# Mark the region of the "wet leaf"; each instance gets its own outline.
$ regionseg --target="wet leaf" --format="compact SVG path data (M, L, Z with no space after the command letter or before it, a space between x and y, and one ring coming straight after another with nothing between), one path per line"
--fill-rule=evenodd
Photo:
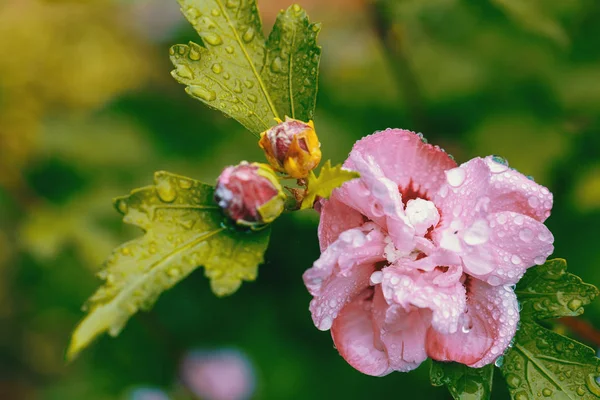
M566 261L561 259L548 260L544 265L530 269L517 286L516 292L523 307L520 328L516 335L514 345L505 355L501 369L513 399L518 400L541 398L566 399L597 399L600 395L600 387L596 380L600 373L600 360L595 355L594 350L569 338L548 330L538 323L538 320L563 316L580 315L583 311L583 306L588 304L598 295L598 291L594 286L583 283L579 277L566 272Z
M471 368L459 363L448 363L432 361L430 372L430 379L433 386L441 386L446 385L453 398L457 400L485 400L490 399L493 380L493 365L489 365L482 368Z
M299 5L292 5L286 10L280 12L266 45L266 60L261 75L267 84L272 98L280 115L287 116L304 121L313 120L317 91L319 66L321 50L316 41L320 28L320 24L311 24L305 11Z
M566 316L578 316L584 312L583 306L590 304L598 294L598 290L595 286L585 283L577 276L566 272L567 265L565 259L554 259L547 261L544 265L536 267L530 269L519 282L515 291L522 306L521 318L539 319L556 318Z
M334 189L340 186L345 182L359 177L361 175L357 172L343 169L341 164L331 167L331 162L329 159L321 169L318 178L311 170L308 180L307 191L301 205L301 209L311 208L318 197L324 198L328 198Z
M203 46L191 42L187 45L175 45L170 50L171 60L176 68L171 74L178 82L187 85L186 92L195 98L235 119L256 135L276 124L275 118L283 119L287 115L306 120L312 118L315 105L320 48L315 44L319 26L309 22L305 12L298 6L293 6L280 15L267 44L264 39L260 18L255 1L217 0L179 0L183 13L201 37Z
M274 125L276 117L280 117L260 75L265 56L265 42L260 18L255 1L209 0L179 0L183 13L199 34L205 47L190 42L189 45L176 45L171 48L171 60L176 68L171 74L179 82L187 85L186 92L211 107L218 109L237 120L256 135Z
M99 275L105 282L87 302L88 314L75 330L66 356L71 360L98 335L107 331L114 336L118 334L129 318L139 310L147 310L151 308L161 293L175 285L198 267L203 266L214 293L219 296L229 295L237 290L243 280L254 280L257 275L257 265L263 261L263 254L268 245L269 229L256 232L247 232L228 227L218 206L213 201L213 187L188 178L164 172L156 172L153 185L135 190L129 195L115 199L115 208L124 215L124 222L141 227L145 232L144 236L126 243L114 250Z

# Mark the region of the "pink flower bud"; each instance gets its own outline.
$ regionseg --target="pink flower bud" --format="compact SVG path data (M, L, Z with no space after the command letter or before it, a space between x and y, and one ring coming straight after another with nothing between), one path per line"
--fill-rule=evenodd
M214 198L227 216L234 220L239 225L249 226L254 229L269 223L276 219L283 210L286 197L279 182L272 168L265 164L243 162L238 165L226 167L218 178Z

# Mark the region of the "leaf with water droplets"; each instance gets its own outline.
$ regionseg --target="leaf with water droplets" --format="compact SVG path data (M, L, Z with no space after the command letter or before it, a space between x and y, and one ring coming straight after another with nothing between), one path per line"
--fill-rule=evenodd
M187 45L175 45L170 49L171 60L176 68L171 75L179 82L186 85L186 93L212 107L219 110L235 119L252 132L258 134L275 124L275 118L280 116L260 75L265 57L265 40L263 35L262 26L255 0L179 0L183 13L202 39L204 47L191 42Z
M303 209L311 208L318 197L325 198L329 198L333 190L347 181L358 178L361 175L357 172L343 169L341 165L336 165L335 167L331 167L331 162L329 159L321 169L318 178L311 170L308 180L307 189L300 208Z
M531 317L535 319L544 319L568 316L578 316L584 312L583 306L588 305L598 294L598 290L595 286L585 283L577 276L566 272L567 265L565 259L549 260L543 265L531 268L518 283L515 291L522 307L521 318Z
M268 86L269 91L280 115L284 115L304 121L313 120L316 101L318 78L318 74L321 50L316 41L320 28L320 24L311 24L305 11L299 5L292 5L286 10L280 12L266 45L266 60L261 75Z
M67 355L70 360L100 334L107 331L114 336L118 334L129 318L139 310L147 310L151 308L161 293L175 285L198 267L203 266L214 293L219 296L229 295L237 290L243 280L250 281L256 278L258 265L262 262L269 238L269 228L259 231L242 231L228 225L213 198L213 187L185 177L158 171L154 178L154 185L134 190L129 195L115 199L115 208L124 215L124 222L137 226L145 231L144 236L125 243L113 251L99 275L105 282L86 303L88 314L74 331Z
M580 343L545 328L536 321L564 316L573 316L583 314L583 306L589 304L598 294L598 289L591 285L582 282L580 278L566 272L566 261L561 259L548 260L544 265L531 268L517 285L516 292L522 307L520 328L515 337L514 345L505 355L501 369L513 399L522 400L542 398L563 399L596 399L600 397L600 387L596 379L600 374L600 360L595 355L594 350Z
M432 385L437 386L441 386L446 385L453 398L457 400L485 400L490 399L493 380L493 365L489 365L482 368L471 368L459 363L449 363L432 361L430 372L430 380Z

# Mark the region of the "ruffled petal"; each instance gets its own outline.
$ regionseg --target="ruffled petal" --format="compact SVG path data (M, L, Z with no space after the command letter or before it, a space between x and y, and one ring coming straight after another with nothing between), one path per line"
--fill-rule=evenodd
M429 313L413 307L409 312L405 311L403 307L396 305L388 305L380 286L376 286L372 305L374 326L376 333L375 344L379 343L378 348L383 347L388 356L390 370L406 372L417 368L427 357L425 349L425 339L430 317Z
M341 233L347 230L361 226L364 222L363 215L355 209L350 207L339 200L339 192L335 191L329 200L321 200L320 218L318 230L318 234L321 252L323 251L338 238Z
M488 212L511 211L526 215L543 223L549 217L553 202L553 196L546 187L542 186L515 170L507 168L504 164L497 162L493 156L487 156L485 161L491 173L489 193L490 201Z
M373 289L367 289L358 297L344 307L334 322L331 331L334 343L341 356L353 367L364 374L375 376L385 376L394 370L390 368L387 353L381 348L376 347L377 338L371 316L371 297L373 293Z
M544 224L532 218L513 212L499 212L488 216L487 220L490 228L489 240L481 245L471 246L475 255L474 260L468 255L463 256L465 267L465 272L487 282L492 285L509 284L515 284L521 279L527 268L544 263L554 250L553 242L554 238L552 234ZM493 267L489 272L479 273L484 262Z
M440 361L455 361L476 368L482 367L495 361L508 347L516 331L519 318L517 298L513 290L506 286L492 286L474 279L469 282L469 293L467 303L467 310L462 319L463 326L456 332L452 334L441 333L432 327L427 331L426 344L427 354L433 359Z
M405 214L401 196L397 185L383 174L381 166L370 156L363 157L359 152L352 152L347 163L349 168L358 171L361 175L359 181L353 185L362 185L365 196L356 195L353 199L360 198L362 202L352 201L352 205L381 225L383 229L387 231L395 246L397 251L408 254L413 250L415 230L410 224ZM357 191L359 189L350 185L343 188L342 193L347 193L349 198L353 190Z
M438 332L451 333L458 331L459 318L464 313L466 305L466 290L460 280L461 274L456 275L451 270L449 276L454 275L453 282L445 281L443 286L436 284L433 280L444 281L444 273L440 270L430 272L423 272L413 269L406 269L398 267L388 267L383 270L383 274L381 286L387 303L401 305L406 311L411 310L413 306L422 309L428 309L432 310L431 324Z
M456 167L455 161L439 147L428 144L423 141L422 137L410 131L398 129L387 129L387 130L375 133L360 140L355 144L351 153L359 153L364 157L371 156L381 167L383 174L397 185L404 197L404 201L418 197L431 199L445 181L444 171ZM345 167L352 162L347 161Z
M359 293L369 286L369 278L375 269L375 263L384 260L383 253L385 247L384 236L373 224L367 224L361 228L356 228L343 232L336 241L325 250L317 261L303 275L304 282L309 291L314 297L310 304L313 321L319 330L328 330L341 309Z
M446 171L446 181L434 198L434 202L441 212L443 222L448 224L455 219L460 219L466 227L483 214L506 211L510 211L522 214L543 222L549 216L552 205L552 194L544 187L529 179L517 171L495 161L493 156L483 158L475 158L463 164L459 167Z

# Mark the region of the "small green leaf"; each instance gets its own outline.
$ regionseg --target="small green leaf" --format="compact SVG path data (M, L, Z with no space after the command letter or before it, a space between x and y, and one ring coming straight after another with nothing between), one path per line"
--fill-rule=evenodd
M276 105L279 115L287 116L304 121L313 120L316 101L318 78L318 74L321 50L316 41L320 28L320 24L311 24L305 11L299 5L292 5L285 11L280 12L266 45L266 62L261 74L267 84L272 98Z
M432 361L430 372L431 385L440 386L446 385L453 398L457 400L485 400L490 399L493 380L493 365L491 364L481 368L471 368L459 363L448 363Z
M170 288L187 276L199 266L204 266L206 275L210 280L212 291L220 297L236 291L243 280L255 280L258 266L262 261L269 239L269 229L253 232L241 231L227 226L219 207L213 201L213 187L188 178L164 172L156 172L153 185L132 191L130 195L115 199L115 208L124 215L124 222L141 227L145 232L144 236L126 243L114 250L99 275L105 282L87 302L88 314L74 331L67 355L68 359L72 359L98 335L107 331L114 336L118 334L131 316L141 309L146 310L151 308L161 293Z
M347 181L357 178L361 175L357 172L343 169L341 164L331 167L331 163L329 159L321 169L318 178L312 170L308 178L307 190L301 205L300 209L306 209L312 207L318 196L324 198L328 198L334 189L340 186Z
M515 291L522 306L521 319L526 318L541 319L556 318L566 316L578 316L584 312L583 306L590 304L598 294L598 290L595 286L585 283L577 276L566 272L567 265L565 259L548 260L544 265L530 269L519 282Z
M567 316L580 315L583 311L583 306L588 304L598 295L598 291L594 286L583 283L579 277L566 272L566 261L561 259L548 260L544 265L530 269L517 286L516 292L522 307L520 328L515 337L514 346L506 353L501 369L509 388L512 399L519 400L541 398L564 399L597 399L600 395L600 388L595 378L600 375L600 360L595 355L594 350L571 339L549 330L540 325L537 320Z

